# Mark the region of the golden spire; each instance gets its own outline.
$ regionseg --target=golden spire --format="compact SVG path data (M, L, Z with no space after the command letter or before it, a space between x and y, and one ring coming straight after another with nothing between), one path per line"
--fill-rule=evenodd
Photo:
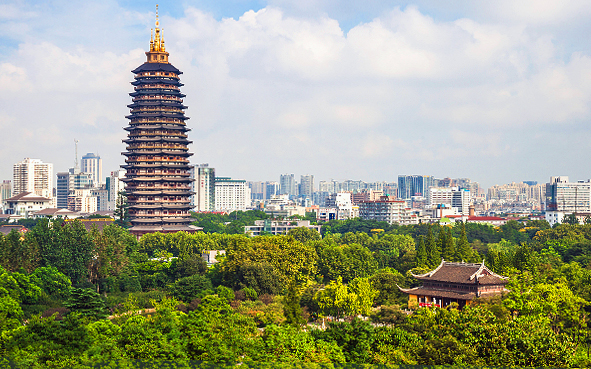
M168 63L168 53L166 53L164 40L162 36L159 22L159 18L158 5L156 5L156 15L155 28L151 34L150 47L149 52L146 52L148 59L147 61L151 63Z

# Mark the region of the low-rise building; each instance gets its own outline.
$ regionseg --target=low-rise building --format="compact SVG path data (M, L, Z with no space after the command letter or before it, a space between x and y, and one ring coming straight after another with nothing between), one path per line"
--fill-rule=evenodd
M406 201L398 200L394 200L391 196L380 196L380 200L374 201L364 201L359 203L359 216L364 219L388 222L390 224L399 224L403 225L410 224L418 224L418 216L412 212L410 208L407 207Z
M31 192L24 192L5 200L3 204L3 213L10 215L11 220L30 218L34 213L47 208L51 206L53 200L50 198L43 197Z
M254 226L245 226L245 234L253 236L257 236L263 234L268 234L277 235L286 234L289 230L300 227L304 227L316 230L319 234L321 230L321 225L311 225L311 222L308 220L297 220L273 221L266 219L268 220L256 220Z

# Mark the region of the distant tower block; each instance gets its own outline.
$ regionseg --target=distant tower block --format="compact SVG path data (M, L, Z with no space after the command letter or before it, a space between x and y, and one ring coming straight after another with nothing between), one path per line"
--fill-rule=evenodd
M192 208L190 198L192 194L190 173L188 145L192 142L187 139L188 128L184 122L189 118L184 115L183 95L180 91L182 84L179 80L180 71L168 62L169 53L166 52L159 25L157 7L155 32L152 36L146 62L131 72L135 74L135 81L131 83L135 91L131 93L133 103L127 106L131 109L131 114L126 117L130 120L129 126L125 128L128 132L126 152L122 153L126 158L126 165L121 166L128 171L124 179L132 227L131 232L137 236L154 232L163 232L167 233L181 231L194 232L201 229L190 224L192 220L189 213Z

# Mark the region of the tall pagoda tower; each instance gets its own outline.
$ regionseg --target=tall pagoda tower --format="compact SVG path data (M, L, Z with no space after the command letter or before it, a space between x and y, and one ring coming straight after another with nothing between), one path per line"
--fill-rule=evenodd
M190 202L191 184L189 158L192 154L188 150L187 132L190 131L185 122L188 118L184 114L183 95L180 91L181 84L178 76L183 73L169 63L159 24L157 6L155 30L152 34L146 62L134 70L135 80L131 83L134 87L134 92L130 93L133 103L127 106L131 109L131 114L127 116L129 124L125 129L128 133L128 138L122 141L128 144L124 153L126 165L121 166L128 171L124 180L130 219L132 225L131 232L138 237L146 233L159 232L167 233L181 231L193 232L202 229L191 225L190 211L193 207Z

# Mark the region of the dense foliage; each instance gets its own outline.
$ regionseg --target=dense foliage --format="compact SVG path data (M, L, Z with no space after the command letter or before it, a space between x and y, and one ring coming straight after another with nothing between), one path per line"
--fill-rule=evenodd
M563 367L589 366L590 331L587 322L591 299L591 225L563 224L552 228L544 221L521 222L511 221L500 227L474 224L395 226L358 219L324 224L322 234L302 228L291 230L288 235L246 237L231 220L198 214L197 218L211 222L210 233L148 234L138 240L117 224L88 232L80 223L42 220L24 235L14 232L0 238L0 356L22 367L89 367L106 363L139 365L136 360L160 363L167 360L187 367L197 361L254 363L329 363ZM506 293L491 299L481 299L466 307L407 309L407 297L397 288L418 285L410 273L428 271L443 260L481 262L511 279ZM201 256L205 251L220 250L217 264L208 266ZM234 218L246 224L263 214L236 212Z

